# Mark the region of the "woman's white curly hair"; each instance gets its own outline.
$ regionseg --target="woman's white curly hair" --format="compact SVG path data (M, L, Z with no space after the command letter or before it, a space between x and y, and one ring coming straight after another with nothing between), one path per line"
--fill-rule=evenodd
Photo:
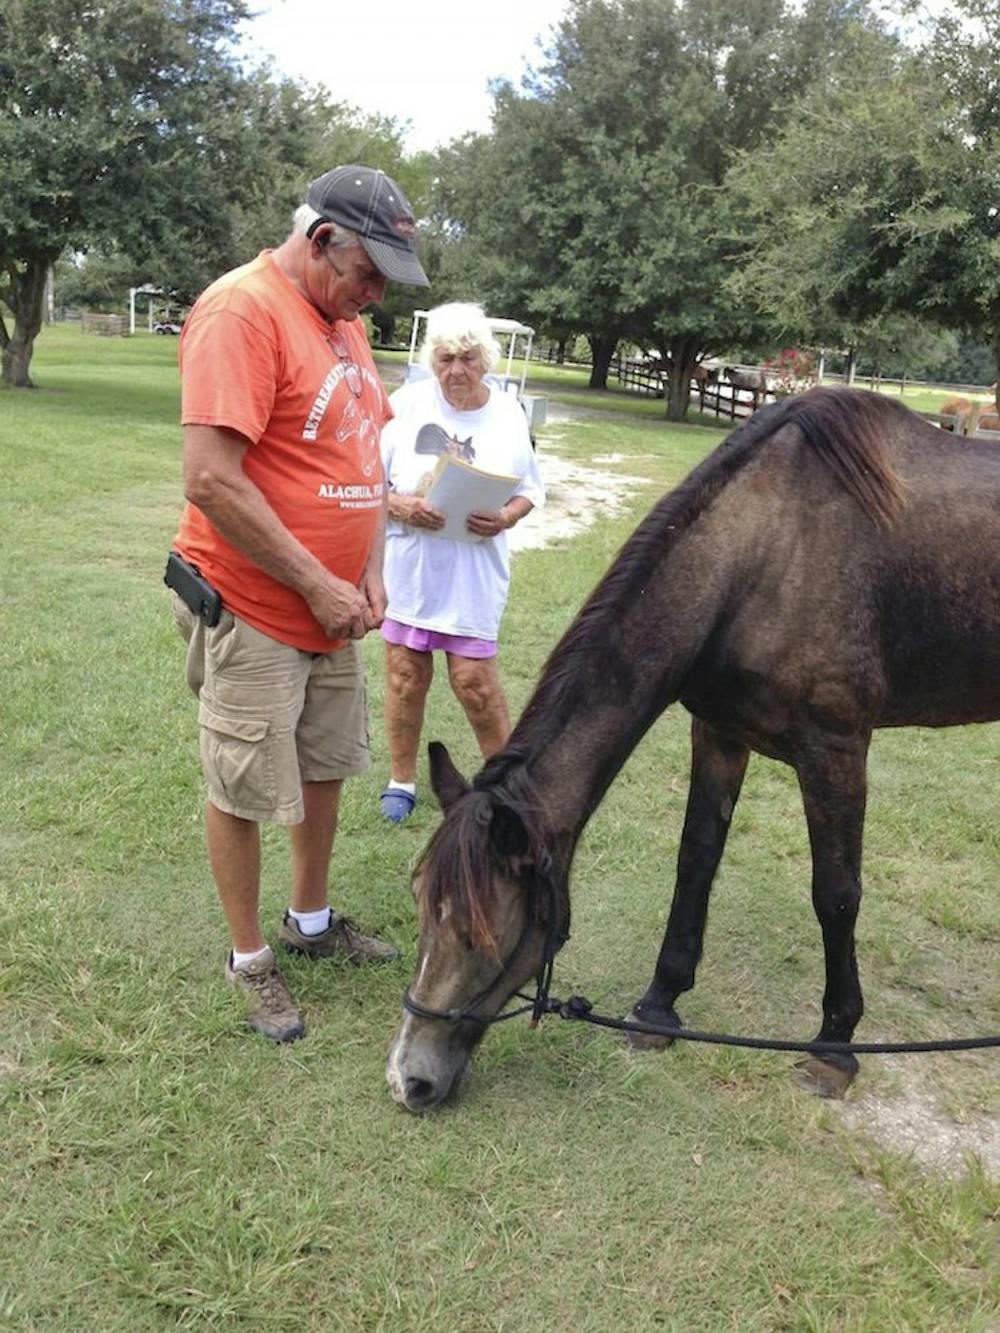
M423 365L431 367L434 351L439 347L456 354L472 349L478 350L485 371L490 371L500 357L501 349L493 335L482 307L473 303L452 302L438 306L428 312L426 333L421 347L419 359Z

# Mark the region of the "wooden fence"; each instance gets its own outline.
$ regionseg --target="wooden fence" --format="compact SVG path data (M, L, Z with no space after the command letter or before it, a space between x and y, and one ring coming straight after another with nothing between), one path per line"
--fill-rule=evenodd
M692 398L697 395L700 411L713 413L717 418L725 417L732 421L743 420L747 418L774 395L761 391L739 389L724 380L716 383L692 382L693 389Z
M699 410L735 421L747 417L772 396L761 391L753 391L736 388L726 381L710 382L692 379L689 388L692 404L697 395ZM668 375L666 371L655 363L617 359L612 364L612 370L621 387L659 398L666 397Z
M81 325L83 333L92 333L107 336L123 336L129 334L129 322L127 317L119 315L98 314L84 313L81 317Z
M653 363L616 358L612 365L612 369L621 387L632 389L660 398L666 397L667 373Z
M749 418L757 408L774 399L776 395L769 391L738 388L724 379L713 382L692 379L689 390L691 407L696 405L700 411L735 422ZM611 363L611 371L621 387L659 398L666 397L667 372L654 362L629 360L616 357ZM971 416L944 415L932 412L918 413L932 424L952 433L1000 440L1000 433L978 427L978 406ZM872 390L892 384L899 384L901 388L922 386L923 382L910 379L898 380L877 376L855 379L856 386L869 385ZM982 386L952 386L932 385L928 383L926 387L982 392ZM824 383L844 382L844 376L824 373Z

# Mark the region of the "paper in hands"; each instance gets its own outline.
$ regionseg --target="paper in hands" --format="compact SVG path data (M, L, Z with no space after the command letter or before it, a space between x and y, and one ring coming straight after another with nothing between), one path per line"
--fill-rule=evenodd
M511 497L519 482L517 476L489 473L473 467L449 454L443 454L437 464L425 500L445 515L445 524L441 529L428 530L426 535L479 543L488 539L469 531L466 525L467 516L474 511L500 509Z

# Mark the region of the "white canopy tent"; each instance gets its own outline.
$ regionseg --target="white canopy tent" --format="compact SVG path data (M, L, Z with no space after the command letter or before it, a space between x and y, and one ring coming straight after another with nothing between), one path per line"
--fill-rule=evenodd
M161 294L161 290L151 285L147 284L142 286L129 288L129 334L135 334L135 301L136 295L141 294L149 295L150 299L148 303L148 329L151 334L153 330L153 319L154 303L151 297Z
M506 341L506 371L501 374L493 372L494 377L502 380L505 391L515 382L512 374L513 364L519 354L524 360L517 388L519 398L523 398L527 372L527 364L530 357L535 332L533 328L513 319L489 318L487 323L502 347ZM427 310L416 310L413 316L408 365L415 365L417 344L420 340L421 325L426 322L428 314ZM526 340L519 352L518 339Z

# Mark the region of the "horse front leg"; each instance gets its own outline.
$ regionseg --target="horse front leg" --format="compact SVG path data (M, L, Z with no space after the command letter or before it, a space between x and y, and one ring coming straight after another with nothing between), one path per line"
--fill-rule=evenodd
M692 720L692 759L689 795L678 855L676 884L668 921L652 982L631 1013L632 1019L672 1027L682 1026L673 1006L678 995L692 988L701 954L711 886L723 851L749 759L749 748L725 738L702 720ZM671 1038L636 1033L630 1035L631 1044L638 1049L661 1049L671 1044Z
M814 909L822 931L825 961L825 984L822 1025L816 1040L850 1042L863 1012L863 997L858 974L855 946L855 925L862 897L861 864L866 797L866 758L870 736L812 751L797 769L809 831L813 865L812 894ZM810 1055L799 1063L800 1081L810 1090L829 1098L842 1098L858 1072L859 1063L853 1054Z

